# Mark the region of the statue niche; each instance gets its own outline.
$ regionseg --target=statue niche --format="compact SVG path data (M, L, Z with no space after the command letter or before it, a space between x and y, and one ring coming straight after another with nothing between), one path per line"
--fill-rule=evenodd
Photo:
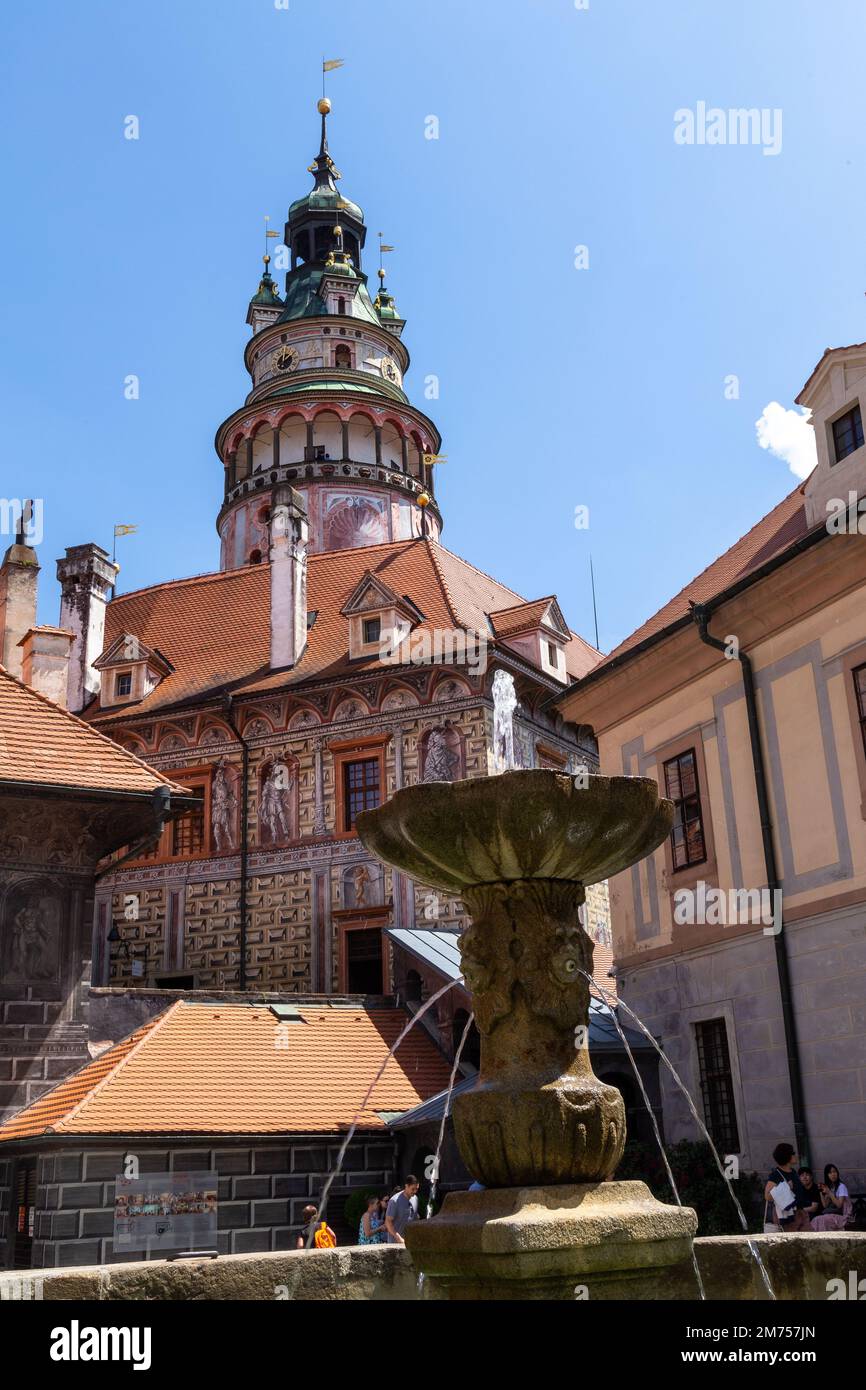
M258 820L259 824L258 837L260 845L273 845L286 843L298 837L298 765L296 760L281 753L263 765L259 774Z
M2 913L2 938L0 942L0 974L4 987L15 987L18 993L25 984L60 984L61 907L56 888L48 884L20 885L8 895Z
M452 782L460 780L464 777L463 743L459 731L452 726L447 725L426 730L420 741L419 759L420 781L424 783L435 782Z

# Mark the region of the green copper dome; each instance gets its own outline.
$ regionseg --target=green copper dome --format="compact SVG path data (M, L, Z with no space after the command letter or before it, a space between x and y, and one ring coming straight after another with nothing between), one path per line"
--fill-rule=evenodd
M290 221L294 221L298 214L308 211L334 211L335 215L339 211L363 222L364 214L360 206L347 199L334 188L326 186L317 186L306 195L291 204L288 215Z

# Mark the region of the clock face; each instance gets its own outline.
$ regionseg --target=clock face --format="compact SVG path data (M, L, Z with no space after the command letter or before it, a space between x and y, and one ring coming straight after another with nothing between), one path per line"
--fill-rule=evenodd
M388 380L395 384L399 385L402 379L400 371L393 359L387 356L383 356L381 360L381 367L382 375Z
M300 355L297 349L285 344L275 351L271 358L271 364L274 369L280 371L292 371L296 369L300 361Z

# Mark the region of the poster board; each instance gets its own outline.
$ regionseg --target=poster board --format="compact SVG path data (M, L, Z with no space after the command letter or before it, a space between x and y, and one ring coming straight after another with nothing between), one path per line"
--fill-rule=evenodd
M200 1171L145 1174L137 1178L116 1177L115 1184L114 1252L163 1252L181 1250L217 1249L218 1173Z

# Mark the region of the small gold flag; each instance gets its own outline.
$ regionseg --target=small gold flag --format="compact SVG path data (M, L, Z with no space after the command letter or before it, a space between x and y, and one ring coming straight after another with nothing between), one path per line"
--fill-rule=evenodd
M267 229L266 232L266 238L277 238L279 235L278 231Z
M423 463L429 467L439 463L443 463L447 461L447 456L442 456L428 453L423 455Z
M323 60L323 72L328 72L339 68L344 65L344 60L340 59L334 60Z
M384 253L389 252L393 252L396 248L392 245L382 243L380 246L380 251Z
M136 533L138 529L137 525L132 525L116 524L114 527L114 537L125 536L131 534Z

